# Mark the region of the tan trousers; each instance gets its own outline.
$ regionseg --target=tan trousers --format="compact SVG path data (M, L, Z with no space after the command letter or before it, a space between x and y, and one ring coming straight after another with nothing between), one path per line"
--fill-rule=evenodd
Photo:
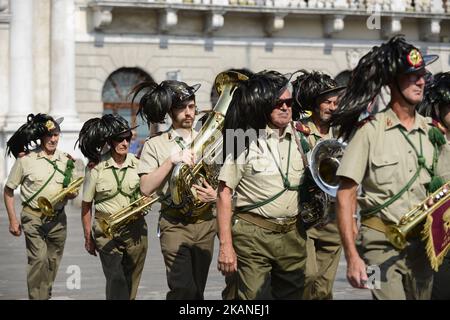
M67 219L64 211L59 214L53 221L47 221L29 213L22 211L21 218L22 227L25 235L28 265L27 266L27 282L29 299L45 300L51 297L52 286L54 282L63 254L67 231L66 227Z
M242 300L269 299L301 299L304 293L305 279L306 249L306 234L301 227L300 232L297 228L285 233L281 233L270 231L238 218L234 218L234 223L232 228L233 246L238 257L237 286L237 299Z
M307 231L308 238L306 244L307 251L306 274L306 287L304 299L332 299L333 287L342 249L339 233L337 226L337 222L334 220L326 225L322 228L312 228Z
M141 276L144 266L148 247L147 226L144 218L141 218L129 225L127 229L110 239L106 237L98 226L96 220L93 226L93 232L95 241L99 254L103 270L106 280L106 300L135 300Z
M379 300L429 300L431 296L432 285L433 281L433 273L426 255L424 243L417 238L411 241L404 250L399 251L394 248L387 239L384 233L374 230L363 225L360 230L358 242L358 248L367 265L370 266L376 266L380 268L380 288L375 288L371 290L373 297ZM373 279L377 279L374 275Z
M187 223L174 218L161 215L160 221L160 244L166 268L167 282L170 290L165 297L169 300L178 300L182 299L195 300L199 300L204 299L204 292L214 249L214 238L216 234L216 220L214 217L209 220L196 223Z

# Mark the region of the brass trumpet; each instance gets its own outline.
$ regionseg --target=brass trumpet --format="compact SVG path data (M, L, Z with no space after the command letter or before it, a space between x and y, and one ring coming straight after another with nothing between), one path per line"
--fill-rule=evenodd
M70 184L54 197L50 199L40 196L37 201L39 208L43 214L48 217L52 217L56 214L54 209L57 204L64 200L64 199L68 194L77 192L82 184L84 179L83 177L79 177L70 183Z
M450 181L448 182L407 213L400 220L398 224L391 226L389 226L386 232L386 236L393 246L401 250L406 247L407 239L408 234L426 218L430 214L436 210L440 206L450 199L449 185ZM428 204L431 199L435 202L431 205Z
M108 238L112 239L113 235L121 230L126 226L133 221L137 219L141 216L145 216L148 212L150 210L149 206L158 201L161 198L159 197L152 198L156 193L151 194L153 195L147 196L142 196L128 205L127 207L105 218L98 219L99 226L103 232Z

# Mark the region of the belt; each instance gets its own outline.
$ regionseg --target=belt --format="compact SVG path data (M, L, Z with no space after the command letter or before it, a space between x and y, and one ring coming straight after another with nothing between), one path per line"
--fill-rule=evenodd
M173 219L190 224L200 223L203 222L211 220L215 218L212 212L208 212L201 214L197 216L190 217L182 214L179 212L175 210L166 210L160 214L164 217L172 218Z
M384 221L380 218L376 216L366 218L362 217L361 224L372 229L383 233L386 234L387 232L388 227L395 225L395 223L391 222L386 222ZM424 224L422 223L421 223L409 232L407 237L411 239L414 238L420 237L421 230L420 227Z
M35 209L27 205L23 207L23 211L30 214L35 216L39 218L42 218L44 216L40 209Z
M23 207L23 211L27 213L35 216L39 218L47 218L50 220L54 219L55 218L61 213L63 209L57 210L56 210L54 215L52 216L45 216L40 209L35 209L27 205Z
M293 217L283 218L265 218L257 214L249 212L239 212L234 214L239 218L262 228L275 232L282 233L286 233L291 231L296 228L297 216Z
M112 214L104 212L96 210L95 211L94 217L97 219L105 219L107 218Z

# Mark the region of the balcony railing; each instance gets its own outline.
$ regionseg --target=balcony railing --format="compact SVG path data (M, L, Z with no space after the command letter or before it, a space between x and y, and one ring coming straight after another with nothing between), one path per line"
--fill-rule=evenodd
M205 17L205 33L212 34L224 26L225 13L230 14L234 12L245 13L265 14L267 18L265 22L266 33L270 36L281 30L285 27L285 16L318 15L322 16L324 37L331 37L344 29L344 18L351 16L358 16L367 17L377 14L384 19L383 24L382 36L386 37L402 31L401 20L405 18L417 19L420 26L420 33L423 40L439 40L441 29L441 21L450 19L450 0L147 0L92 0L88 2L88 6L92 13L92 24L95 30L100 31L110 25L113 18L113 11L128 8L138 8L144 10L155 10L158 14L159 31L164 34L175 28L178 22L178 11L194 11L203 12Z
M198 10L205 6L210 7L225 7L230 10L233 8L245 11L249 8L253 8L259 10L278 8L301 9L315 9L324 11L333 10L343 10L347 9L366 12L368 10L376 10L387 13L429 13L433 14L450 13L450 0L352 0L146 0L90 0L90 5L94 6L97 4L124 7L129 7L133 6L140 7L154 7L159 4L172 5L182 5L183 8L190 7L194 10Z

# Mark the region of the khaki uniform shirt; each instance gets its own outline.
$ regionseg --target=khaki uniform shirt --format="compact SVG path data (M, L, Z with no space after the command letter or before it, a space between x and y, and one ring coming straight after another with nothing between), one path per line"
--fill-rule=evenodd
M347 177L362 185L362 194L357 198L362 211L384 203L404 188L415 173L418 167L417 155L400 131L401 123L397 116L390 107L377 114L374 119L368 122L359 128L347 147L336 175ZM382 218L395 223L410 210L424 200L428 194L424 185L430 182L431 178L427 170L422 168L419 176L408 190L397 200L389 206L381 210ZM420 154L420 136L422 140L423 155L425 158L427 167L431 167L434 148L428 138L428 132L432 120L416 113L414 127L407 134L417 150Z
M138 171L138 175L151 173L161 166L163 162L169 158L172 155L180 152L183 148L176 142L176 138L180 139L180 143L186 148L188 144L172 127L159 135L149 138L145 143L141 155ZM170 172L164 180L160 187L156 191L158 196L168 195L170 194L169 185L169 181L171 174ZM196 136L196 132L192 129L192 140Z
M309 134L306 138L311 149L321 140L324 140L334 138L333 131L332 133L331 127L327 134L322 137L319 131L319 130L314 123L311 118L308 118L301 122L308 127L311 131L310 136Z
M45 153L39 148L20 158L17 158L7 179L6 186L14 190L21 184L21 201L24 202L35 194L46 182L55 170L52 164L45 160ZM59 194L63 188L64 175L57 170L53 177L46 186L28 205L34 209L38 209L38 205L37 201L40 196L50 199ZM59 169L64 172L69 158L66 153L56 150L53 156L48 159L55 162ZM64 203L55 208L58 209L63 208Z
M284 189L283 180L275 162L275 158L281 168L283 175L286 174L289 147L290 145L290 158L288 178L291 186L297 186L302 182L304 168L298 147L293 136L294 133L290 124L280 138L270 127L266 126L266 133L267 139L259 137L259 148L256 143L251 143L248 152L244 152L234 161L231 156L227 158L219 174L219 180L225 182L226 186L234 190L236 195L236 206L240 207L257 203L268 199L279 192ZM276 199L264 205L249 211L267 218L271 218L292 217L297 215L299 211L299 206L298 191L294 191L286 190L283 194ZM273 157L267 147L268 142L273 153Z
M125 173L122 183L122 191L127 194L131 195L139 186L139 177L137 173L138 159L132 154L128 152L126 159L121 168L117 164L111 156L109 151L96 166L91 169L87 167L85 173L85 177L83 189L83 201L88 202L96 202L109 197L116 193L118 188L118 184L113 173L113 168L116 168L117 175L120 181ZM95 209L104 213L113 214L126 207L130 204L130 197L119 193L114 197L99 203L95 203Z

